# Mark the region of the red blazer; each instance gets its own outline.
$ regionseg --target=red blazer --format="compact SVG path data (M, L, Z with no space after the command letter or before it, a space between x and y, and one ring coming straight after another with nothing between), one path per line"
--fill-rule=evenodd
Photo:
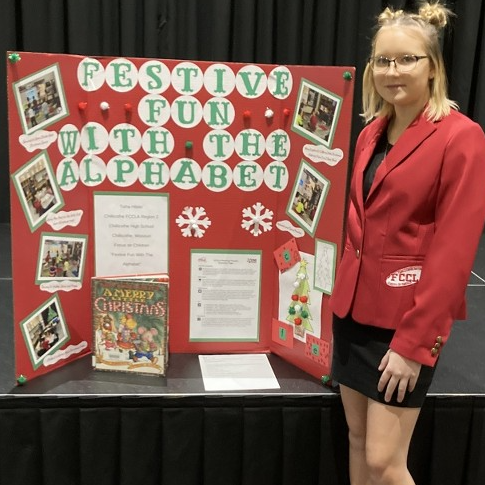
M343 317L350 313L360 323L396 330L390 347L399 354L426 365L433 366L449 335L453 320L466 318L465 293L485 219L485 136L480 126L453 109L451 114L438 122L429 122L422 114L406 129L378 169L367 200L363 201L363 175L378 140L387 128L388 119L377 119L364 128L357 141L350 195L345 245L329 306L336 315Z

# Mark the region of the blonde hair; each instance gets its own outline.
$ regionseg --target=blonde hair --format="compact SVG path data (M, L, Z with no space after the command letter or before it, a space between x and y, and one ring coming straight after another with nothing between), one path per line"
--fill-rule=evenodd
M429 58L430 65L434 71L434 77L429 82L430 96L425 113L429 121L436 121L448 115L451 109L458 109L458 104L448 98L446 73L439 38L440 31L447 25L449 18L454 14L438 1L431 3L427 2L422 3L417 14L387 8L378 16L377 29L372 40L372 54L375 49L377 35L383 27L400 27L412 29L422 38L426 54ZM394 113L393 105L385 101L378 93L375 87L372 70L368 62L363 74L363 94L362 98L363 111L362 116L367 123L378 116L392 117Z

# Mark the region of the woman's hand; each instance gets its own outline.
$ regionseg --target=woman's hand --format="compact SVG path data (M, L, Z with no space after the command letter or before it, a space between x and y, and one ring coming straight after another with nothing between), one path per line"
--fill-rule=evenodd
M389 349L382 359L378 368L382 373L381 377L378 384L378 391L382 392L385 390L385 401L389 402L391 399L397 387L397 401L402 402L405 396L406 390L413 391L415 387L421 368L421 364L415 361L406 358L396 353Z

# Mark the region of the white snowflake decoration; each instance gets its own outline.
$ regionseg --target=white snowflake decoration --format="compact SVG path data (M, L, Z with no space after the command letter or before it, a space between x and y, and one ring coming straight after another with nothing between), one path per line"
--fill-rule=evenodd
M273 212L264 207L259 201L251 207L244 208L242 212L243 219L241 225L241 227L252 233L255 236L259 236L263 232L270 231L272 227Z
M177 217L176 222L181 229L181 232L184 237L195 237L202 238L206 230L211 224L211 220L206 215L205 207L195 207L195 214L193 207L188 207L188 206L183 209L182 214Z

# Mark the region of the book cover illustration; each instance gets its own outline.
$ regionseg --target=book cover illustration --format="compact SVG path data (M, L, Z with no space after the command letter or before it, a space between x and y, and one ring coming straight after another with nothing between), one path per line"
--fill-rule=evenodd
M92 304L94 335L93 367L98 370L108 370L151 375L165 375L168 362L168 277L141 277L132 278L96 277L92 279Z

